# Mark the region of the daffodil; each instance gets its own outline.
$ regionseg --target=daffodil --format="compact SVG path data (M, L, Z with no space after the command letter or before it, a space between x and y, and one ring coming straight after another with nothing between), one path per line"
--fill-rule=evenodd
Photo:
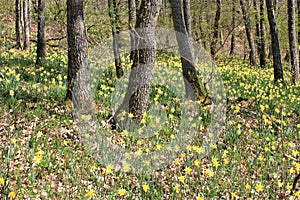
M180 186L179 185L175 185L174 188L175 191L178 192L180 188Z
M180 182L184 183L185 179L185 177L184 176L180 176L179 179Z
M204 200L204 198L200 196L198 196L197 195L196 200Z
M123 168L124 172L128 172L130 169L130 164L129 164L125 162L124 164L123 162Z
M5 182L5 179L2 177L0 177L0 186L4 186Z
M104 170L104 173L107 175L111 173L112 173L113 169L114 169L112 165L108 165Z
M38 138L42 136L44 134L40 131L38 131L37 136Z
M251 189L251 185L247 184L246 184L245 188L247 189Z
M120 196L124 196L126 194L126 190L122 188L123 189L119 189L118 193Z
M143 191L147 192L149 189L149 185L148 184L144 184L143 186L142 184Z
M16 192L12 191L11 191L8 196L9 196L10 199L14 199L16 196Z
M263 190L263 186L261 184L257 184L255 187L255 188L257 192L261 192Z
M231 193L232 198L235 198L233 199L238 198L238 195L236 193L232 192Z
M11 139L11 144L14 144L12 145L16 144L17 140L15 139Z
M95 196L95 191L92 189L88 189L86 192L85 196L90 197L91 197Z
M195 166L199 166L201 163L198 159L194 161Z

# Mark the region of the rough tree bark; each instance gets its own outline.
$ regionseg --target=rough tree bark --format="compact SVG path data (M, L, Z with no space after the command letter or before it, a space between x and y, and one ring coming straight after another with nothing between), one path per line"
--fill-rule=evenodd
M260 51L259 39L260 37L260 27L259 14L258 9L257 0L253 0L254 13L255 21L255 42L257 46L257 48L258 54Z
M270 33L272 42L271 41L272 49L273 60L274 72L274 82L282 81L283 83L284 79L283 75L282 62L280 48L278 33L277 25L276 24L276 20L274 12L274 7L272 1L273 0L266 0L266 4L270 29Z
M256 40L258 54L260 62L260 67L263 68L265 67L266 63L265 43L265 33L264 28L265 30L264 23L264 1L260 0L259 5L258 5L256 0L253 0L253 4L255 11L255 23L256 27L255 34L256 32L256 37L255 42Z
M230 55L233 55L234 54L235 46L235 35L236 19L236 9L235 2L233 2L232 5L232 28L233 32L232 30L231 42L230 51Z
M204 48L205 49L207 49L207 38L206 33L203 29L203 22L202 24L203 18L202 13L200 13L199 18L199 37L201 41Z
M16 0L15 3L15 24L16 40L16 48L19 49L21 48L21 44L20 29L20 0Z
M155 29L161 5L161 0L145 0L141 2L140 8L138 12L134 35L136 43L136 47L133 54L133 61L132 68L130 74L128 86L124 99L121 105L115 114L115 120L117 121L118 114L124 110L133 114L135 118L133 118L136 123L139 123L143 117L142 114L147 110L148 106L148 100L150 95L151 89L151 85L153 78L154 69L154 65L156 58L156 48Z
M291 67L291 80L292 84L295 84L299 79L299 60L298 56L297 43L295 25L295 0L288 0L288 22L289 42L290 55Z
M28 15L29 27L29 31L31 37L31 1L33 0L28 0Z
M185 80L185 84L186 92L187 96L193 100L199 99L197 100L199 100L204 96L201 90L198 80L196 72L192 49L192 45L187 33L183 17L181 0L170 0L172 9L173 22L174 28L176 32L176 37L179 48L179 54L180 52L182 66L183 76Z
M121 59L120 54L119 36L120 30L120 20L118 15L118 11L116 3L116 0L108 0L109 12L109 14L111 22L112 29L113 43L113 49L115 62L116 72L117 77L120 78L122 77L124 73L122 67Z
M38 0L38 10L37 8L38 14L38 28L37 39L38 37L37 46L37 54L36 65L42 65L45 59L46 48L45 33L45 15L44 17L45 4L44 0Z
M183 0L183 7L184 19L187 32L189 37L192 37L192 28L191 21L190 6L190 0Z
M277 11L277 4L278 4L277 0L273 0L273 5L274 14L275 16L275 12Z
M263 68L266 66L266 49L265 28L264 11L265 10L264 5L264 0L260 0L259 7L259 37L260 52L258 52L259 54L260 63L260 67Z
M24 33L24 50L26 50L28 52L30 48L30 19L29 4L29 0L24 0L23 3L23 23L24 23L23 25L24 29L23 27Z
M297 32L298 38L298 54L299 52L298 58L300 58L300 48L299 50L300 44L300 0L297 0L297 8L298 22L297 27L298 25L297 30L298 34ZM300 60L299 61L300 63Z
M68 66L67 89L66 100L72 100L74 109L81 111L85 113L91 113L92 109L93 101L90 84L90 73L88 63L86 32L84 23L83 10L83 0L67 0L67 19L68 53Z
M214 61L216 54L216 46L218 41L219 35L219 23L221 15L221 0L216 0L217 9L216 11L214 24L213 31L213 37L212 39L210 51L211 51L211 55Z
M128 17L129 15L128 22L130 34L130 43L131 47L130 54L130 60L134 59L133 58L133 54L135 47L135 43L134 38L135 40L134 33L134 28L136 20L136 0L128 0L128 12L129 10Z
M21 43L21 47L23 43L24 45L24 40L23 42L24 38L24 15L23 10L24 12L23 5L24 7L23 2L23 0L19 0L20 2L20 8L19 6L20 10L20 31Z
M251 34L251 29L250 20L248 16L248 14L246 8L245 0L240 0L241 10L242 8L243 17L245 24L246 35L247 37L248 43L250 50L250 64L252 65L256 65L255 50L255 49Z

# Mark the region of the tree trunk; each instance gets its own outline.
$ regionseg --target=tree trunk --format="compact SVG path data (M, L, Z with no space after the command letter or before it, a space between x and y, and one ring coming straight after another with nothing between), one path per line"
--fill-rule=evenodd
M112 29L113 43L113 47L115 63L117 77L120 78L123 76L124 72L123 72L120 54L120 51L119 38L120 26L119 28L120 20L118 14L117 6L116 4L116 0L108 0L109 12L110 19L111 21Z
M219 23L221 15L221 0L217 0L216 2L217 8L215 16L214 27L213 32L213 36L211 44L211 55L214 61L216 54L216 46L218 41L219 35Z
M253 0L254 13L255 21L255 42L257 46L258 54L260 51L259 39L260 37L260 25L258 8L257 1L255 0Z
M299 52L298 58L300 59L300 48L299 50L300 44L300 0L297 0L297 10L298 20L298 24L296 25L298 25L297 29L298 33L298 54ZM300 62L300 60L298 61Z
M265 33L264 28L265 30L264 21L264 1L262 0L260 0L259 4L259 8L258 10L258 5L256 0L253 0L253 4L255 9L255 13L256 29L256 41L257 47L260 63L260 67L263 68L264 68L266 64L266 60L265 43Z
M200 13L199 18L199 29L200 35L199 33L201 41L204 48L205 49L207 49L207 40L206 33L203 29L203 26L202 19L203 21L202 17L202 13Z
M242 41L244 41L243 44L243 60L245 61L247 57L247 50L248 52L247 47L247 43L245 39Z
M265 33L265 29L264 12L264 0L260 0L259 18L259 52L260 66L261 68L265 68L266 64L266 48Z
M179 52L181 57L182 68L186 91L187 96L193 100L200 99L204 96L200 88L196 72L192 49L192 45L187 33L183 17L181 0L170 0L172 9L173 22L174 28L176 32L176 37L179 48Z
M30 21L29 17L30 19L29 12L29 0L24 0L23 3L23 21L24 25L23 23L24 29L24 49L28 52L29 52L30 46Z
M136 47L133 54L133 61L132 68L130 74L128 86L124 99L122 104L114 116L118 116L118 114L124 110L133 114L135 118L133 118L136 123L139 123L143 117L142 114L147 110L148 106L148 101L151 90L151 85L153 78L155 59L156 61L156 48L155 29L157 22L158 17L161 4L161 0L145 0L141 2L140 8L138 12L136 24L135 29L136 34L135 35Z
M29 29L30 37L31 35L31 0L28 0L28 15Z
M45 15L44 17L45 4L44 0L38 0L38 28L37 39L38 37L37 46L37 56L36 65L42 65L45 59L46 46L45 35Z
M24 25L24 15L23 11L24 13L24 9L23 6L24 8L23 0L19 0L20 2L19 1L20 5L20 32L21 42L23 42L23 45L24 43L25 42L21 40L23 39L24 40L24 34L25 36ZM21 45L22 47L22 44Z
M190 0L183 0L183 7L184 19L187 32L188 36L191 37L192 37L192 28L191 21L190 6Z
M233 2L232 5L232 28L233 32L232 30L231 42L230 51L230 55L233 55L234 54L235 46L235 35L236 19L236 9L235 2Z
M245 0L240 0L241 8L242 8L243 18L244 18L246 34L250 50L250 64L252 65L256 65L255 50L254 44L251 35L251 29L250 20L248 16L247 10L246 9Z
M272 53L273 57L274 75L274 82L281 81L283 82L284 80L283 75L282 62L280 48L278 33L276 22L272 0L266 0L267 11L268 15L268 19L270 28L270 32L272 43Z
M135 43L134 38L135 40L134 33L134 28L136 20L136 0L128 0L128 12L129 10L128 16L129 16L128 20L130 35L130 43L131 47L130 54L130 60L133 60L133 54L135 47Z
M86 36L86 32L84 23L83 12L83 0L67 0L67 19L68 53L68 68L67 89L66 100L72 100L74 108L78 111L88 114L92 111L92 105L93 100L91 92L90 81L90 72L88 64L87 43Z
M19 49L21 48L21 44L20 29L20 0L16 0L15 3L15 22L16 20L15 24L16 40L16 48Z
M289 41L290 52L291 70L291 80L292 84L295 84L299 79L299 66L297 46L295 24L295 0L288 0L288 23Z
M38 13L38 0L30 0L33 2L31 2L33 10L34 10L34 14L37 13Z

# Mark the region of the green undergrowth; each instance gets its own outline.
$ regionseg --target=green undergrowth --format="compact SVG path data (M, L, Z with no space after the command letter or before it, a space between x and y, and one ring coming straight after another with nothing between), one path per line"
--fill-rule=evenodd
M187 146L180 150L168 165L147 174L138 174L126 159L134 159L136 155L147 159L152 152L161 151L182 132L177 132L182 121L184 107L180 106L181 100L176 97L173 86L177 86L180 91L184 90L184 84L178 84L181 71L179 55L166 54L158 56L158 63L168 66L164 72L166 77L172 76L170 87L166 87L162 84L153 84L149 104L158 108L158 113L145 113L142 121L134 130L142 135L148 126L156 130L151 137L139 137L132 135L130 130L112 127L106 120L113 114L116 104L121 102L114 95L124 96L124 90L120 90L120 84L126 83L126 75L121 81L116 78L112 61L107 65L99 63L101 67L92 74L92 84L96 104L95 110L104 135L115 145L128 150L123 162L108 164L93 156L82 141L82 135L76 127L77 123L65 102L67 69L67 53L61 50L52 50L48 52L46 61L43 66L35 66L34 44L29 53L12 49L9 41L0 38L1 43L0 58L0 199L10 198L23 199L158 199L233 199L237 198L254 199L272 199L299 198L300 193L296 186L294 193L290 195L294 179L300 172L299 153L300 129L299 111L300 109L299 84L292 86L288 83L288 73L286 73L286 84L274 84L272 80L272 65L265 69L249 66L249 64L238 58L221 57L217 63L217 69L221 76L226 89L227 102L226 119L216 143L209 144L211 150L204 156L205 149L202 144L206 137L211 137L206 132L211 122L210 105L204 107L198 106L200 115L190 120L187 129L194 126L197 131L196 136ZM131 68L128 56L124 56L122 60L125 71ZM127 119L131 118L130 113L126 113Z

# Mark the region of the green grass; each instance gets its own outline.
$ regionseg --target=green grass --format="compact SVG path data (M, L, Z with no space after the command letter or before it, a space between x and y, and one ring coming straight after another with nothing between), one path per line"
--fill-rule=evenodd
M232 199L236 197L254 199L283 199L288 198L295 176L300 173L299 152L300 130L299 112L300 108L299 85L294 86L272 83L272 68L264 69L255 68L237 58L222 57L217 64L227 91L228 101L225 126L216 144L212 145L209 154L203 157L201 152L204 132L210 122L210 115L207 108L201 108L202 120L196 122L199 130L196 138L167 166L152 173L138 174L133 170L125 170L124 166L119 170L106 165L100 160L93 157L82 141L71 112L65 104L67 60L65 51L51 51L44 66L39 68L34 66L35 57L33 45L30 54L9 49L10 43L0 38L1 42L0 58L1 62L0 73L0 175L5 184L0 181L0 199L10 198L15 191L17 199L33 198L50 199L202 199ZM146 158L149 152L157 151L160 145L164 146L177 132L181 109L174 101L174 94L167 88L155 84L151 97L151 103L165 106L166 114L161 129L150 138L137 138L118 129L114 130L107 126L103 126L103 133L116 144L136 153L140 153ZM113 65L106 67L102 77L99 81L95 96L99 122L104 121L113 113L111 98L117 86ZM175 55L167 55L159 56L159 61L179 71L180 59ZM149 113L144 122L139 128L152 124L154 120ZM294 199L299 198L299 191L293 194ZM131 65L124 59L125 69ZM243 101L237 101L240 96Z

